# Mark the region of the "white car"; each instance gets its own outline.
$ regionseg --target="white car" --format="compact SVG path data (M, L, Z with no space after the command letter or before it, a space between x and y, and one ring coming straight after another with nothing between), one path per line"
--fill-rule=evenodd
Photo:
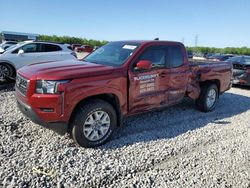
M14 41L5 41L1 43L0 46L0 53L2 53L8 48L11 46L15 45L18 43Z
M0 80L2 79L6 79L10 78L14 79L16 74L16 70L17 70L24 66L35 63L53 61L57 61L71 59L76 59L76 54L72 50L70 45L64 44L60 44L51 42L31 41L24 41L26 42L18 43L17 45L9 47L4 53L0 54Z

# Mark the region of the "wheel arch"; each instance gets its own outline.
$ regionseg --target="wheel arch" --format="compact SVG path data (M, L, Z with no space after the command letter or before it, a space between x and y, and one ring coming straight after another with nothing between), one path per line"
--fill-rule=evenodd
M202 85L215 84L217 86L218 90L219 94L220 93L221 85L220 80L216 79L212 79L214 80L209 80L202 82L200 82L200 87L204 86Z
M118 96L112 93L104 93L102 94L98 94L91 96L85 98L78 102L75 106L72 112L70 117L69 122L71 122L80 106L87 102L91 100L100 99L105 101L112 105L115 110L115 111L117 115L117 119L118 127L121 126L122 122L122 116L120 104L120 100L119 100ZM69 126L68 130L72 129L72 125L69 124Z
M14 77L16 77L17 72L16 68L11 62L3 60L0 60L0 64L6 64L12 68L13 69Z

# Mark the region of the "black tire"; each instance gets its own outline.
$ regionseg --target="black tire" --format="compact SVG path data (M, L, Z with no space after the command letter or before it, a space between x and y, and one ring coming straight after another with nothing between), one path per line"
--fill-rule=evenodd
M71 133L73 138L75 142L79 145L83 147L96 147L101 145L107 142L111 137L113 133L117 126L117 116L115 111L112 105L105 101L98 99L94 99L96 100L89 100L88 102L84 103L77 109L72 121L71 128L72 126ZM101 138L95 141L92 141L86 137L83 130L85 122L86 122L88 117L92 114L98 111L103 111L107 113L109 117L110 121L110 125L108 130L106 134Z
M203 84L201 88L201 92L199 98L195 101L196 103L196 108L201 111L204 112L208 112L213 110L216 106L218 99L219 95L218 90L218 88L216 84ZM214 90L216 93L216 97L214 103L213 102L211 106L208 106L207 102L208 98L208 95L211 90Z
M7 81L12 79L10 78L13 78L15 74L15 72L11 66L5 63L0 63L0 80L5 80Z

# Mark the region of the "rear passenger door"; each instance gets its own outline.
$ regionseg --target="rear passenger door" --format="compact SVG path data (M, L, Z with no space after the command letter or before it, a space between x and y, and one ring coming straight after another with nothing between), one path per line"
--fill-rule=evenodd
M169 104L173 104L178 102L182 100L186 93L188 83L189 73L189 65L183 54L187 53L186 52L183 46L179 45L171 45L167 47L167 67L169 67L171 71L170 70L169 82L168 87L169 85L168 92L168 100Z
M55 61L64 60L66 54L64 53L63 52L61 47L55 44L45 44L41 43L41 52L39 54L39 58L41 62L51 61Z

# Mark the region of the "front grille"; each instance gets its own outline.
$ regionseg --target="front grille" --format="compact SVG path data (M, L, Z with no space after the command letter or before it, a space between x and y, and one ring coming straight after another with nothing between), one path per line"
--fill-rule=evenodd
M17 75L16 80L16 87L25 97L27 94L27 92L29 84L29 80L26 79L19 75Z

